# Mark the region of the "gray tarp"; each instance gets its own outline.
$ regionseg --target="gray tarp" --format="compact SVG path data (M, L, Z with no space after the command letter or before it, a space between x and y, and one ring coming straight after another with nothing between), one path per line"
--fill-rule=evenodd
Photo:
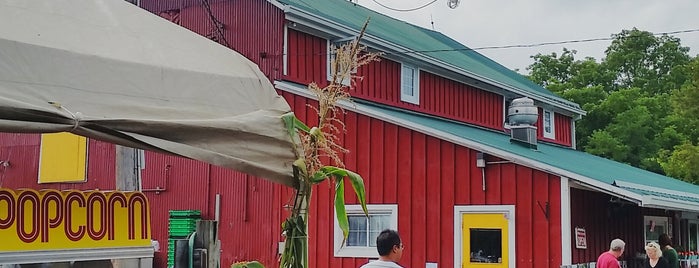
M244 172L287 185L294 185L291 165L295 157L292 142L280 117L291 110L256 65L236 52L145 11L123 0L0 0L0 132L69 132L132 147L168 152Z

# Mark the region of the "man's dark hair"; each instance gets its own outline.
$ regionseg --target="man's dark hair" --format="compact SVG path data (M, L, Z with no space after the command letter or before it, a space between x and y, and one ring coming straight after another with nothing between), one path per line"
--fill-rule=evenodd
M672 246L672 241L670 237L665 233L664 233L660 235L659 238L658 242L661 247L662 248L664 248L666 246Z
M394 245L395 246L400 246L401 240L398 234L395 230L386 229L381 232L377 237L376 241L377 247L378 252L380 256L385 256L389 255Z

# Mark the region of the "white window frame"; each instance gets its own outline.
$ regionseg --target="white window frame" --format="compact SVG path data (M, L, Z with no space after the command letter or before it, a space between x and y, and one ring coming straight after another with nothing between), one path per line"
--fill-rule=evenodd
M334 214L334 257L372 258L378 258L379 256L376 247L366 247L346 246L342 244L343 236L342 231L339 227L336 214ZM367 207L369 214L383 214L390 213L390 223L389 228L398 231L398 208L397 204L388 204L372 205L368 204ZM353 214L364 214L360 205L346 205L346 211L348 215Z
M420 71L417 67L405 63L401 63L401 75L400 79L401 83L400 90L401 101L419 105L420 97L419 83ZM414 71L413 88L413 95L404 94L403 85L404 85L403 81L405 77L405 68L412 69Z
M289 46L288 39L288 27L285 23L284 25L283 32L283 59L283 70L282 74L284 75L288 75L288 44Z
M649 240L646 236L646 222L647 224L651 220L657 223L663 223L661 224L656 224L656 226L659 225L663 225L666 227L665 232L666 234L671 235L672 231L672 226L670 222L670 218L668 217L656 216L644 216L643 218L644 242L645 240L644 245L645 245L649 242L657 242L657 240Z
M327 40L326 47L326 71L327 81L331 81L332 79L332 62L335 58L334 54L332 53L334 48L336 47L335 43L334 43L329 40ZM343 79L343 81L341 81L341 84L346 86L350 86L351 81L351 77L350 79ZM358 71L355 69L353 70L352 70L351 74L354 74Z
M543 122L542 123L542 130L544 138L553 139L555 139L555 112L552 111L547 109L543 109L543 113L542 118ZM549 117L550 126L549 130L551 131L547 131L546 126L546 122L547 114Z

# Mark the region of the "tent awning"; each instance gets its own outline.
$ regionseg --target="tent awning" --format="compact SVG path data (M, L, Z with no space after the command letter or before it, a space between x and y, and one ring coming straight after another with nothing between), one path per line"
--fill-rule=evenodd
M290 108L255 64L236 52L121 0L71 1L67 0L33 1L0 0L0 132L68 132L133 147L172 153L244 172L290 186L296 185L292 173L292 164L295 159L294 145L281 118Z

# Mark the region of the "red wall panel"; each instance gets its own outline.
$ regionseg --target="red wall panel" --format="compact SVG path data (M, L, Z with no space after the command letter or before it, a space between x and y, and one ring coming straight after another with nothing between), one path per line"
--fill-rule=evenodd
M289 29L287 33L288 37L287 50L287 74L284 79L303 84L308 84L314 82L321 86L327 85L327 40L297 31Z
M556 267L561 263L560 210L560 183L558 177L546 173L510 163L487 165L486 170L486 191L483 190L481 169L475 166L476 151L439 140L433 137L356 113L348 112L344 116L348 132L342 137L343 144L350 152L344 156L346 168L356 171L364 177L369 204L398 204L398 229L406 245L406 253L400 263L408 267L420 267L426 262L438 262L440 267L452 267L454 256L453 235L453 210L455 205L506 204L516 206L516 231L517 267ZM311 267L357 267L366 262L365 258L333 258L333 228L329 227L333 216L333 189L322 184L314 189L314 203L312 207L309 235L311 239ZM310 114L305 107L310 101L306 98L283 92L283 96L303 112L297 114L304 122ZM357 203L351 191L346 191L347 203ZM545 212L547 202L549 206L548 218ZM331 217L324 221L318 217Z
M544 110L541 108L538 109L539 117L536 123L537 131L537 139L558 144L566 146L572 146L572 131L571 118L567 116L557 113L554 114L555 139L545 138L543 132L543 118Z

